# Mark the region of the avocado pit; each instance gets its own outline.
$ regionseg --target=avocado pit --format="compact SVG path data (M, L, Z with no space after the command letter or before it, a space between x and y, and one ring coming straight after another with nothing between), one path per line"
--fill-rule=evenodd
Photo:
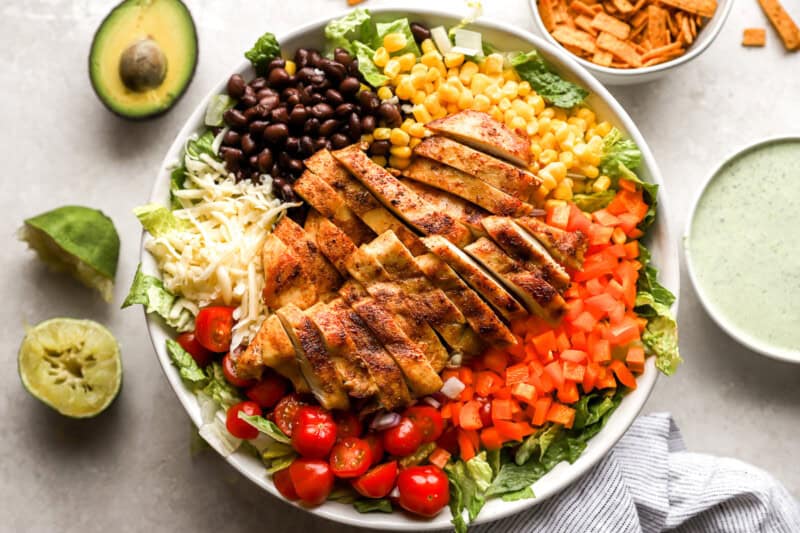
M120 58L119 73L124 85L132 91L141 92L157 88L162 84L166 76L167 66L167 59L160 46L153 39L148 38L138 40L123 51Z

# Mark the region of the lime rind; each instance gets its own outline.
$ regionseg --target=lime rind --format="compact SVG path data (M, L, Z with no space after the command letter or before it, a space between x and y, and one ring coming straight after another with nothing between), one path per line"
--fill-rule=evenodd
M86 418L95 416L105 410L117 396L122 383L122 368L119 347L116 340L109 330L94 321L62 318L56 318L41 323L27 331L18 354L18 370L23 385L30 394L63 415L75 418Z

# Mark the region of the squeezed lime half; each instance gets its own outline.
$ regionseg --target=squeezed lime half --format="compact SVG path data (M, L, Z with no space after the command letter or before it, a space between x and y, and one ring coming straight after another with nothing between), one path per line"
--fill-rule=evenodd
M86 418L95 416L105 410L117 396L121 386L122 370L120 351L117 341L108 329L94 321L63 318L55 318L43 322L28 330L20 348L18 356L19 375L24 386L33 396L63 415L75 418Z

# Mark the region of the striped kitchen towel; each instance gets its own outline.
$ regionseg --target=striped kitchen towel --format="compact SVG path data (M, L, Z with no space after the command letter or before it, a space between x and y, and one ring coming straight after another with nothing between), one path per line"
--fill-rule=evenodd
M684 533L800 533L800 505L778 481L764 471L737 460L687 452L679 430L668 413L657 413L638 418L609 454L582 478L563 492L528 511L503 520L474 528L475 533L502 532L605 533L653 533L665 531Z

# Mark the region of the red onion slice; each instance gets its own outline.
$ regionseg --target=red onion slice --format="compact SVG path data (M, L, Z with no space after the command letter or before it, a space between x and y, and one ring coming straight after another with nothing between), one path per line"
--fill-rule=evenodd
M431 396L427 396L422 399L422 403L423 402L436 409L438 409L441 407L441 403Z
M382 431L396 426L400 423L401 417L398 413L390 412L392 413L384 413L376 415L370 425L370 428L376 431Z

